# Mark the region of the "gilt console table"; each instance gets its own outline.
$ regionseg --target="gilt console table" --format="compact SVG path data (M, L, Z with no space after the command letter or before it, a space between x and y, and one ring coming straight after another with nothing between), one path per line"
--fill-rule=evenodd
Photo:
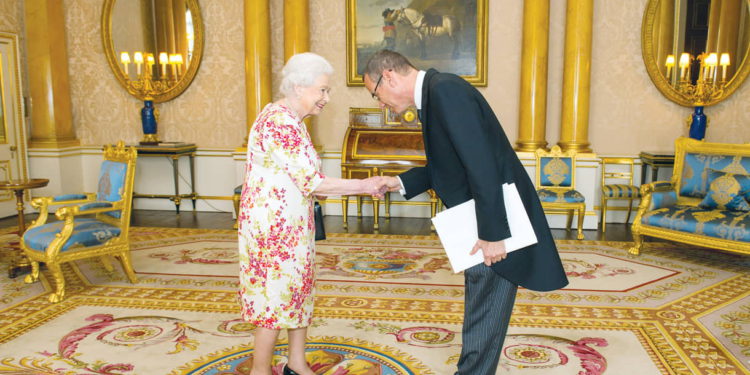
M195 189L194 164L194 160L197 148L195 144L176 142L162 142L155 145L139 145L135 146L139 157L167 157L171 159L174 185L174 194L142 194L134 193L132 198L164 198L174 201L176 212L180 213L180 206L182 199L191 199L194 211L196 207L197 194ZM188 157L190 169L190 193L180 193L179 188L179 159L183 157Z

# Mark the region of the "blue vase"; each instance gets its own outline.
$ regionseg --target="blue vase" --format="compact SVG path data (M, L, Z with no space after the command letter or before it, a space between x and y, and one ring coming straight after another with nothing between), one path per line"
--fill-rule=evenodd
M152 100L144 100L144 106L141 110L141 114L142 128L144 135L144 140L139 143L143 144L153 144L158 143L158 137L156 136L157 130L157 125L155 113L155 108Z
M694 139L701 140L705 138L706 129L707 123L707 118L703 111L703 106L696 106L692 115L692 121L690 125L689 132L689 137Z

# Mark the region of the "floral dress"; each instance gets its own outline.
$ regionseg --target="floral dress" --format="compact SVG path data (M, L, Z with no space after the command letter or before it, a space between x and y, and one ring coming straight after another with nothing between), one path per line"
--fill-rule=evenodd
M304 124L286 107L273 103L266 106L255 121L248 137L246 175L241 198L239 217L239 245L240 285L239 294L243 319L259 327L271 329L290 329L310 326L312 317L314 284L314 222L312 192L325 179L320 170L320 161Z

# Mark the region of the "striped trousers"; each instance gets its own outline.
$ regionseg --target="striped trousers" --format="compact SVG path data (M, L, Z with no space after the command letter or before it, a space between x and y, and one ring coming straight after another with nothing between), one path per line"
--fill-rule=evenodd
M499 275L482 263L464 271L465 283L465 296L464 319L462 331L462 349L458 364L458 370L454 375L495 375L504 340L508 329L517 291L517 286Z

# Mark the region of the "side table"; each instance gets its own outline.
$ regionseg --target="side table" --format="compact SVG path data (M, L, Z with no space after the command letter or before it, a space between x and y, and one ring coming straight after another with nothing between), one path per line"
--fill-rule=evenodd
M140 194L134 193L132 198L166 198L171 200L175 203L176 211L179 214L180 208L181 200L185 198L191 198L194 211L196 207L197 194L195 190L194 165L194 158L198 147L194 144L176 142L163 142L155 145L136 145L137 152L139 156L148 157L167 157L171 158L174 184L174 194ZM189 157L190 173L190 183L191 193L184 194L180 194L179 189L179 159L184 156Z
M673 167L674 163L674 153L664 152L642 151L639 155L642 162L641 169L641 184L644 184L646 180L646 170L647 166L651 168L651 182L656 181L658 174L658 169L664 167Z
M0 181L0 190L14 191L17 201L16 207L18 212L18 234L21 238L25 231L24 204L23 198L25 190L44 187L49 183L49 179L25 179L21 180ZM8 269L9 278L14 278L18 275L20 270L30 268L30 263L19 246L16 256L12 261Z

